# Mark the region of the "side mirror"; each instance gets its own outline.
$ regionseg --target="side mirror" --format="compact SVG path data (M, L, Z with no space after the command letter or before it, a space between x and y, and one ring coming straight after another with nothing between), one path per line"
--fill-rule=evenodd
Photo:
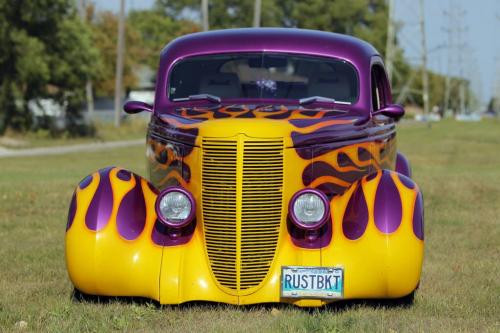
M124 104L124 111L128 114L134 114L139 113L143 111L149 112L153 112L153 106L149 104L144 102L136 101L129 101Z
M405 114L405 110L404 109L401 105L397 104L390 104L380 109L373 113L373 115L379 115L379 114L398 120Z

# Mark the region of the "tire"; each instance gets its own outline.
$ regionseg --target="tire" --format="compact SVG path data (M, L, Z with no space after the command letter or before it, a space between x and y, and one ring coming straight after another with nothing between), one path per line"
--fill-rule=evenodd
M409 307L413 305L416 291L416 289L409 294L400 298L398 298L390 300L393 306L405 307Z
M75 287L72 292L71 297L72 301L77 302L96 302L98 301L98 297L96 296L87 294L82 292L78 289Z

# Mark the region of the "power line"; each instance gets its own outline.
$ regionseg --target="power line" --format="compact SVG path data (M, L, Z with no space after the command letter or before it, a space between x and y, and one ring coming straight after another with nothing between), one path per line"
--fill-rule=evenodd
M463 26L463 19L466 13L460 6L455 3L450 1L449 9L444 11L444 15L448 17L448 26L442 29L448 34L448 55L447 70L445 82L445 92L444 111L446 112L450 107L451 94L454 83L452 79L454 75L459 78L458 82L459 104L459 113L461 114L465 113L465 89L464 82L463 53L466 45L463 41L463 33L467 28ZM456 70L458 67L458 74Z
M422 95L424 111L424 115L429 114L429 100L427 63L428 59L428 54L426 40L424 4L423 0L418 1L419 8L415 7L416 1L402 0L396 2L393 0L389 0L389 17L387 50L386 52L389 57L389 63L390 75L396 77L402 85L397 95L396 103L401 103L408 99L413 100L411 93L417 93ZM405 48L413 51L417 56L413 58L406 58L413 67L411 72L404 80L393 65L396 34L398 39ZM414 87L418 66L421 70L423 88L418 91ZM396 31L395 27L396 17L396 12L404 18L404 28ZM419 13L417 22L411 22L407 19L413 17L416 12ZM415 36L420 36L420 43L418 38ZM394 7L397 3L398 7Z

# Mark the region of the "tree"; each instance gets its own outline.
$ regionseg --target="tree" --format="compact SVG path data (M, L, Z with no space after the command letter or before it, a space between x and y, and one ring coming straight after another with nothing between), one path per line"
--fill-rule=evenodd
M295 27L335 32L357 36L371 43L383 54L385 50L388 10L385 0L336 0L332 1L322 0L301 1L285 0L262 0L262 26L270 26ZM216 29L246 27L252 26L254 0L210 0L209 6L210 29ZM157 0L155 7L173 19L200 16L200 1L194 0Z
M31 99L42 97L51 98L66 106L66 114L69 125L76 124L83 98L83 89L87 79L95 74L94 66L98 61L98 52L92 45L91 32L76 14L73 1L69 0L53 0L37 1L33 0L19 1L0 0L0 103L2 107L0 118L0 134L8 128L20 131L28 130L32 119L26 103Z
M487 107L486 111L493 114L498 114L498 110L499 110L498 106L498 102L496 97L491 97L487 105Z
M209 25L211 30L218 29L246 27L251 27L253 20L254 0L209 0ZM199 22L201 21L201 16L200 7L201 1L197 0L156 0L155 9L174 20L192 20L193 18ZM291 26L291 23L286 23L286 13L290 13L292 0L262 0L262 9L261 26Z
M143 52L140 59L136 59L142 64L145 64L151 68L156 69L158 65L160 52L165 45L173 39L182 35L195 32L200 31L200 26L189 20L181 19L175 20L168 16L164 15L161 11L155 10L130 11L127 21L129 29L132 29L138 33L140 39L139 43Z
M91 25L93 36L93 42L95 46L99 51L101 58L101 63L98 74L95 81L96 96L110 96L114 95L115 83L116 53L118 22L118 17L111 12L102 12L91 18ZM140 35L134 28L127 24L126 28L125 39L124 75L123 83L126 89L136 86L137 78L133 71L138 65L140 60L144 58L147 51L142 46Z
M306 1L284 0L262 0L262 26L294 27L326 31L351 35L367 41L373 45L381 54L385 54L387 34L388 7L385 0L314 0ZM248 27L252 26L254 0L209 0L209 13L210 29L217 29L241 27ZM200 15L200 0L156 0L155 9L174 20L191 18L199 21ZM402 90L412 72L419 69L413 69L405 59L403 52L400 48L396 47L394 61L395 73L392 82L395 95ZM410 93L402 102L416 100L421 102L420 98ZM421 80L415 76L415 81Z

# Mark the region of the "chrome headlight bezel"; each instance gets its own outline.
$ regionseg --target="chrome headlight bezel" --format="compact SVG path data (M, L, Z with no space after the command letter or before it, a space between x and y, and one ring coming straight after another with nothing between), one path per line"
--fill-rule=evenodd
M165 189L159 193L156 199L155 205L155 209L158 220L163 224L169 227L178 229L186 226L194 220L195 214L196 206L194 198L190 192L181 187L177 186L173 186ZM184 196L188 201L190 205L190 211L185 219L180 220L176 221L170 220L163 214L161 206L163 200L169 193L178 193Z
M289 215L293 223L298 227L305 230L316 230L320 228L325 224L328 219L330 215L330 208L329 201L326 195L322 192L318 190L309 188L298 191L294 194L289 203ZM306 194L316 196L323 205L323 214L320 218L315 221L304 221L299 219L295 213L295 205L300 197Z

